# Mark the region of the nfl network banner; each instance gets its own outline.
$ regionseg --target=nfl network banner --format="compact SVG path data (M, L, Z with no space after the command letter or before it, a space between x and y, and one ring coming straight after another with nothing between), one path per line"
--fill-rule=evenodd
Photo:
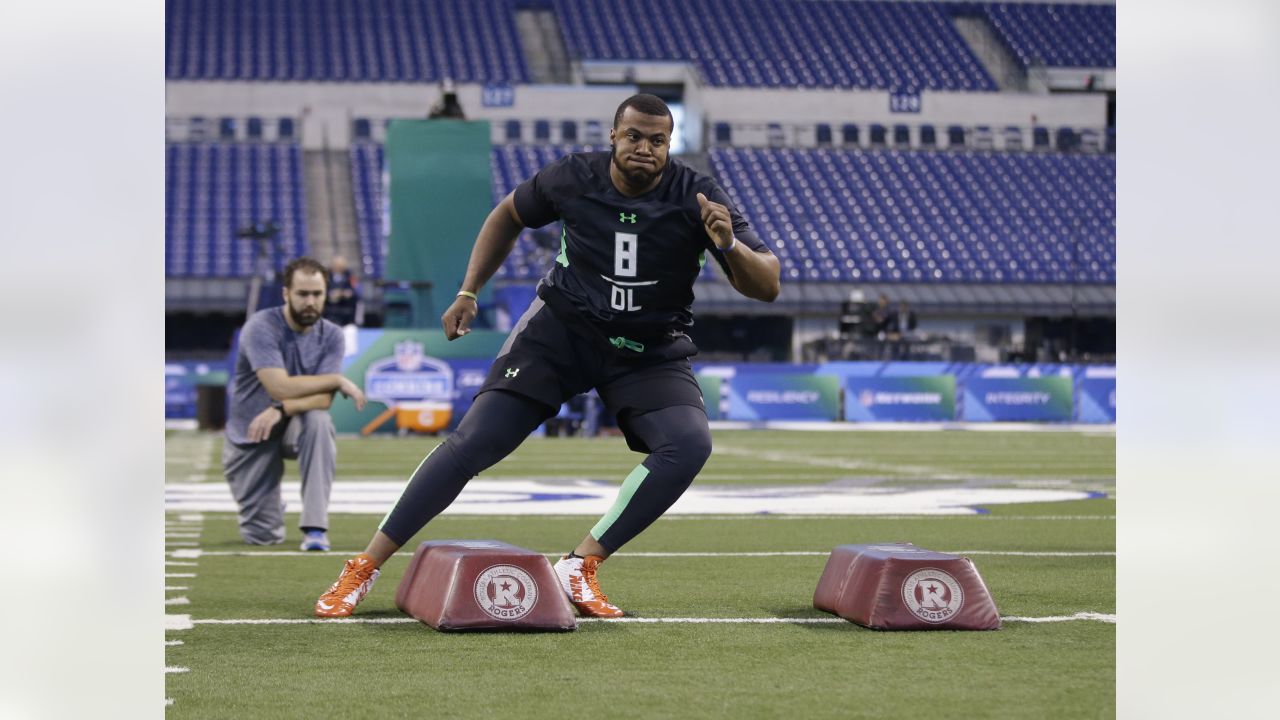
M955 398L956 382L952 375L909 377L851 377L846 380L845 405L845 420L854 421L953 421L956 416Z
M1071 377L1062 376L1044 377L990 378L971 377L964 382L962 417L963 421L1053 421L1070 422L1073 418L1073 383Z
M839 418L840 387L838 378L831 376L748 371L741 368L727 383L728 420L760 421L765 420L798 420L831 421Z
M1114 377L1107 378L1087 377L1079 379L1077 397L1078 421L1084 423L1095 423L1110 424L1116 422L1116 381Z

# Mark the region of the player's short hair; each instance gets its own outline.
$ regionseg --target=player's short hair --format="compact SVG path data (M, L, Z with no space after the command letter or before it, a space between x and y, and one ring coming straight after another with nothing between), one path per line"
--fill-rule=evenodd
M674 129L674 119L668 105L660 98L652 94L642 93L631 96L623 101L616 110L613 125L614 129L618 128L622 116L626 108L631 107L643 114L655 116L664 116L669 119L672 129Z
M285 289L291 289L294 276L296 272L300 270L308 274L317 273L325 280L326 289L329 278L329 274L325 266L313 258L306 256L301 256L289 262L284 269L283 274L283 281Z

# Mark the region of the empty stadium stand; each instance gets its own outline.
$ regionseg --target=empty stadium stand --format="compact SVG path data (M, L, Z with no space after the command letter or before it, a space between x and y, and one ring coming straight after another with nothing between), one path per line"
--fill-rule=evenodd
M175 143L166 145L165 242L166 275L170 277L241 277L254 273L255 241L236 237L237 230L257 222L274 221L280 226L277 249L270 254L274 269L281 270L288 258L306 253L305 211L301 169L301 152L297 143L206 143Z
M624 0L555 0L554 5L570 55L585 60L689 61L697 66L708 83L714 86L755 87L876 88L902 90L996 91L996 86L953 27L945 3L772 1L768 0L660 0L642 5ZM655 22L660 22L663 31L654 32Z
M528 82L529 74L515 29L515 0L384 0L356 3L333 0L166 0L166 77L171 79L204 80L348 81L433 82L447 76L458 82Z
M1058 67L1113 68L1116 63L1116 10L1114 4L1050 3L991 3L983 5L983 11L994 29L1025 68L1034 65Z
M888 151L716 148L709 159L721 183L783 263L784 280L819 282L934 283L1065 283L1114 284L1115 280L1115 157L1050 154L947 153ZM560 145L500 145L492 152L494 203L545 164L576 148ZM362 247L375 247L380 225L380 147L363 143L352 150ZM524 232L496 278L527 281L544 275L558 245L559 227ZM703 274L715 274L709 263Z
M851 88L904 90L995 91L997 86L951 23L956 14L983 15L1023 66L1115 67L1115 6L1072 3L840 2L805 0L555 0L531 4L552 7L570 56L582 61L685 61L695 64L707 82L713 86ZM166 4L166 76L176 80L235 80L432 82L447 76L459 82L531 82L531 76L516 27L517 0L379 0L355 4L333 0L168 0Z

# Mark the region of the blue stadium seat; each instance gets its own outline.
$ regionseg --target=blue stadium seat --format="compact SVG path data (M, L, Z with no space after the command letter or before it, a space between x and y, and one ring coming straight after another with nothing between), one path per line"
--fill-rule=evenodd
M832 143L832 130L830 125L825 123L820 123L815 126L815 132L816 144L820 146L830 146Z
M936 131L933 125L926 124L920 126L920 140L922 147L929 148L935 148L937 145Z
M550 142L551 136L551 130L550 121L543 119L534 121L534 140L538 142Z
M964 147L966 144L966 131L964 127L957 125L952 125L947 128L948 144L952 147Z
M1034 150L1050 150L1051 146L1049 130L1041 126L1035 126L1032 132Z
M261 118L250 116L246 122L246 132L248 139L255 140L261 140L263 136L263 122Z
M729 145L732 141L731 136L731 128L728 122L716 122L714 128L715 144Z
M850 123L842 124L842 143L847 146L854 146L859 145L859 129L858 125Z
M896 124L893 128L893 143L895 147L904 148L909 147L910 143L910 133L908 125Z
M505 122L505 137L508 142L520 142L522 132L521 121L512 119Z
M221 117L218 123L218 135L220 140L233 141L236 139L236 123L234 118L228 117Z
M869 138L871 147L876 148L883 148L886 144L887 130L885 126L880 124L872 124L870 127Z
M353 131L354 139L358 141L365 141L370 140L372 136L370 119L364 118L356 118L353 123Z
M1078 139L1074 130L1069 127L1060 127L1057 132L1055 145L1059 152L1070 152L1078 148Z
M561 142L568 143L576 143L578 139L577 134L577 122L570 120L566 120L561 122Z

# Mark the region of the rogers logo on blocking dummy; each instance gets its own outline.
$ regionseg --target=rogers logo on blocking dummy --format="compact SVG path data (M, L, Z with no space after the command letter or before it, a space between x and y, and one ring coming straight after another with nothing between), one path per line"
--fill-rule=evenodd
M510 565L495 565L486 569L477 576L474 591L475 598L479 606L490 616L500 620L516 620L528 614L536 604L538 593L536 582L529 574L520 568Z
M924 568L909 575L903 582L902 595L905 604L914 615L929 623L943 623L953 618L963 608L964 596L961 586L950 574L934 568Z

